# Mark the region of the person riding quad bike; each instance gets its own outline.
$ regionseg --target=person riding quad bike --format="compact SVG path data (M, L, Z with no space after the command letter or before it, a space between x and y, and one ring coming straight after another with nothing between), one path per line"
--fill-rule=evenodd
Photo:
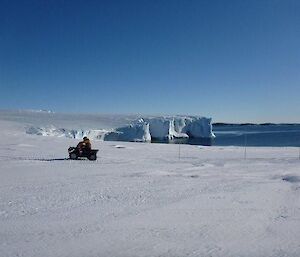
M87 152L91 150L91 143L89 139L85 136L83 139L83 141L79 142L76 148L77 148L80 154L84 153L82 152Z
M91 149L91 144L90 140L86 137L85 138L84 136L83 141L79 142L77 146L75 147L69 147L68 150L69 155L70 159L75 160L79 158L84 157L88 158L90 160L96 160L97 158L97 152L100 150L96 149Z

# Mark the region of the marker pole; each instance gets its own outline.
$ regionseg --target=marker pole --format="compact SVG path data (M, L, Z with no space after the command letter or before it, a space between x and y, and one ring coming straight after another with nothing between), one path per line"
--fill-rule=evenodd
M244 158L246 161L247 157L247 134L245 134L244 145Z

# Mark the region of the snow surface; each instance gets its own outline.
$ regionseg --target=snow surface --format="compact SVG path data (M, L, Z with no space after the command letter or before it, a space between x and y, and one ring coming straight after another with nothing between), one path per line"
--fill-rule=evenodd
M95 256L116 257L153 256L220 256L225 257L236 256L293 257L300 256L300 162L297 148L247 148L247 159L244 159L244 149L239 147L199 147L190 145L123 143L92 141L93 147L99 149L98 160L94 162L86 160L74 161L66 159L68 146L77 144L79 140L63 137L44 137L26 134L23 124L0 119L1 140L0 155L0 257L27 256L25 257L56 256L88 257Z

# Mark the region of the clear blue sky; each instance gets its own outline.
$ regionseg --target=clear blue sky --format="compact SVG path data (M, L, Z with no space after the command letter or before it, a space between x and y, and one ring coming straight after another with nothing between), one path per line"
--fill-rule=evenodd
M20 1L0 0L0 109L49 109L59 112L138 113L147 114L198 114L212 117L214 121L240 122L300 122L300 0L221 0L217 1L185 0L141 0L133 1L127 0L83 1L67 0L56 1L24 0Z

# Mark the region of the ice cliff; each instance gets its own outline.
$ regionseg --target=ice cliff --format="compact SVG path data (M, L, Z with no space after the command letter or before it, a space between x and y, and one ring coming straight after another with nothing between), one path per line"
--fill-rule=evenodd
M155 139L170 140L178 138L211 138L215 137L212 131L212 126L210 118L191 116L169 116L165 117L151 117L141 118L134 120L128 125L122 126L118 128L107 130L100 129L98 130L66 129L62 128L57 128L53 126L47 127L29 127L26 133L47 136L62 136L80 139L84 136L88 136L92 139L99 139L107 141L133 141L146 142Z
M104 140L109 141L131 141L142 142L151 141L151 135L149 129L149 124L147 123L143 123L139 122L141 123L132 124L119 128L118 128L114 131L106 133L105 137L104 135Z
M214 136L212 130L211 119L203 117L196 117L176 116L174 117L157 117L153 118L143 119L143 121L149 123L150 129L150 133L152 138L166 139L183 138L213 138Z
M135 121L131 124L125 127L119 128L114 131L109 133L104 136L104 140L136 141L150 141L153 139L171 140L177 138L211 138L215 137L212 131L211 119L203 117L188 117L174 116L172 117L161 117L145 118L141 118Z

